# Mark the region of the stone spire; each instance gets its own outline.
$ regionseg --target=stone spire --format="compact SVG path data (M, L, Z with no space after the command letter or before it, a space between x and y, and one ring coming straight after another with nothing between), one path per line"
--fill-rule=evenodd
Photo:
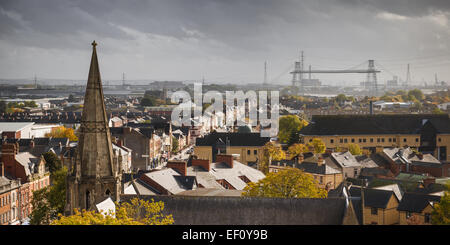
M82 115L78 148L79 159L81 164L81 176L95 176L99 177L110 176L114 176L117 169L113 164L113 160L112 145L104 101L104 97L96 50L97 43L95 41L92 43L93 49L89 73L84 100L84 106Z
M79 138L75 162L75 166L72 168L67 180L67 198L66 213L72 214L74 208L83 209L93 209L95 205L110 196L114 201L118 201L121 189L121 175L116 157L113 156L112 144L106 111L96 49L97 42L92 43L93 49L86 90L84 100L84 105L79 133Z

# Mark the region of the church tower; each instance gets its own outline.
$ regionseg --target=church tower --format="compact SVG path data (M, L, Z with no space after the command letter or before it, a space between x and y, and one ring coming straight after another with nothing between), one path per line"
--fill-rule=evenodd
M81 125L79 129L79 139L74 164L72 165L67 178L67 185L66 214L73 214L73 208L90 210L94 209L95 205L109 197L114 201L119 201L119 197L121 193L121 180L122 170L117 157L113 154L111 137L106 114L102 85L96 51L96 41L92 43L93 49L89 73L84 100L84 106L82 114Z

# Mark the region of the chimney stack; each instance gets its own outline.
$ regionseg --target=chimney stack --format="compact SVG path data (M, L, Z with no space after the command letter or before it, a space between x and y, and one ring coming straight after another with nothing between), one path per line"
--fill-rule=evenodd
M1 177L5 176L4 169L4 164L2 163L0 163L0 177Z
M166 165L167 168L171 168L178 172L179 173L183 176L186 176L187 174L187 162L183 161L168 161Z
M197 159L192 159L192 166L200 166L206 170L206 171L210 171L211 169L210 163L209 160Z
M322 166L324 163L324 159L321 154L318 158L317 164L319 165L317 166Z
M233 156L231 155L220 154L216 155L216 162L224 162L231 168L233 168Z

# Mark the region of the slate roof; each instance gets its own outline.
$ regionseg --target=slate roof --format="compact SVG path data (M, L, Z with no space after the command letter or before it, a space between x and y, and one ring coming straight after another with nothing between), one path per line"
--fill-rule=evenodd
M187 176L195 176L198 183L199 184L206 188L224 189L224 187L217 182L217 180L224 179L236 189L241 191L247 184L238 176L245 176L252 182L257 182L266 176L260 171L245 165L237 161L233 161L233 168L230 168L227 164L223 163L211 163L211 171L205 171L202 167L196 166L189 166L187 169Z
M172 214L176 225L341 225L347 210L346 205L346 200L343 198L326 198L322 199L316 198L295 198L291 199L275 198L239 197L207 196L180 196L176 195L166 196L139 196L145 200L163 201L165 203L163 214ZM121 195L121 202L128 201L137 195Z
M389 201L389 200L394 193L393 191L386 190L382 190L365 188L364 191L364 205L370 207L378 208L382 208L382 209L386 208ZM350 195L350 196L355 197L361 197L361 187L351 186L350 191L349 189Z
M186 190L183 186L178 183L174 177L175 176L179 176L180 174L174 170L170 168L166 168L166 169L159 170L143 174L145 175L152 180L157 183L165 189L170 193L175 194Z
M306 172L310 173L326 175L329 174L336 174L343 173L339 170L335 169L331 167L326 164L325 163L319 166L317 163L309 162L302 162L302 163L297 165L296 167Z
M270 137L261 137L259 132L255 133L228 133L214 132L204 137L196 139L196 146L210 146L214 145L220 140L225 143L228 141L231 146L262 146L266 144L266 143L270 141Z
M341 168L352 167L361 167L361 165L351 153L347 151L348 152L339 152L331 153L331 156Z
M397 210L402 211L407 211L411 212L420 213L431 203L429 202L439 202L441 198L440 196L429 195L416 193L405 193L402 200L399 205L397 209Z
M390 184L383 186L373 187L373 189L385 190L392 191L393 191L397 198L397 199L401 201L403 196L403 193L398 184Z
M24 167L25 171L25 174L28 176L33 173L34 173L34 169L36 165L39 161L40 159L33 155L28 152L20 152L15 156L15 160Z
M363 168L375 168L379 167L377 159L373 158L375 157L363 155L358 155L360 156L355 156L355 158Z
M312 115L312 122L301 130L300 129L300 134L307 135L363 135L372 134L376 135L391 134L420 134L420 131L423 126L424 120L428 119L428 122L431 123L438 133L450 133L450 117L446 114L442 115L428 114L380 114L376 115Z
M208 188L198 188L194 190L188 190L177 194L177 195L186 196L235 196L240 197L243 192L244 191L240 190L220 189Z

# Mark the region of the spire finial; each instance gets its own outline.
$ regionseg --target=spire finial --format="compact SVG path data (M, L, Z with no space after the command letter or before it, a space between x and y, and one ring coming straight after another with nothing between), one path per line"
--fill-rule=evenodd
M95 39L92 43L92 45L94 48L97 46L97 42L96 44Z

